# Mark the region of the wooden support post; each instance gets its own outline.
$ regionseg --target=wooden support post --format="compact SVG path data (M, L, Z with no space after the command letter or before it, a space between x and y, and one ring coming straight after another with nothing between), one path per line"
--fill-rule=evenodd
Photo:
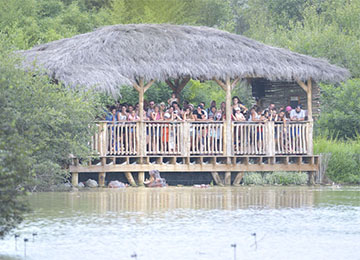
M307 135L308 137L308 141L307 154L309 155L313 155L313 126L312 107L312 81L311 77L308 81L307 87L308 87L307 95L307 99L308 117L308 122L309 120L308 127L308 131Z
M139 131L139 135L136 135L140 137L137 141L138 141L138 155L143 156L145 155L146 151L146 136L144 118L144 112L143 114L144 108L144 94L147 90L155 81L156 80L152 80L145 85L144 84L144 78L140 77L138 81L133 85L136 90L138 91L139 95L139 112L140 124L138 124L139 129L136 130Z
M106 174L105 172L101 172L99 173L98 174L98 179L99 187L103 187L105 186L105 182Z
M224 185L218 173L219 172L211 172L214 182L215 180L216 185L223 186L224 186Z
M233 155L232 126L231 116L232 112L231 99L231 93L232 89L237 83L240 79L241 78L236 78L232 84L229 75L228 77L227 75L225 83L221 80L214 78L213 79L218 85L222 87L225 92L226 90L226 120L224 123L224 135L223 139L224 147L224 155L230 156Z
M182 135L181 150L182 156L189 156L190 154L191 139L190 132L190 122L184 121L186 122L181 122L182 126L182 131L183 129Z
M108 138L107 127L107 123L105 122L101 122L99 126L99 148L100 148L99 152L100 156L106 156L108 151Z
M312 79L310 78L307 82L307 105L308 115L308 119L309 121L313 121L312 114Z
M231 99L231 86L230 77L227 77L226 80L226 131L226 137L227 147L225 155L230 156L232 155L233 148L232 135L232 125L231 116L232 112Z
M309 172L308 173L308 184L310 185L314 185L315 183L314 177L314 173L315 172L311 171Z
M141 171L143 172L138 172L138 185L140 186L144 186L145 176L145 172Z
M71 179L72 186L74 186L74 187L78 186L78 172L72 172Z
M237 174L233 183L234 186L240 186L240 183L244 176L244 172L241 172L237 173Z
M231 184L231 173L232 172L228 171L226 172L225 173L225 177L224 182L226 186L230 186Z
M135 181L131 172L125 172L125 177L126 177L128 181L131 186L135 187L137 186Z

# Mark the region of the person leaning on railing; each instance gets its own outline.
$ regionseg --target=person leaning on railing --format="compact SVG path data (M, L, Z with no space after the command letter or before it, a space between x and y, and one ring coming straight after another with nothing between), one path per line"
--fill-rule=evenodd
M203 109L202 105L198 105L196 110L193 113L193 119L196 121L203 121L207 120L206 115Z
M299 104L295 109L291 110L290 115L291 122L292 121L304 121L305 119L305 112L306 111L302 110L302 105Z

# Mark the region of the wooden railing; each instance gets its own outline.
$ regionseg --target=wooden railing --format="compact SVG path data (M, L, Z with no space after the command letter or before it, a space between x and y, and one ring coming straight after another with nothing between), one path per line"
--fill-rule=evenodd
M214 155L219 154L223 154L224 149L223 148L223 136L224 128L222 122L194 122L190 124L190 154L210 154Z
M232 122L231 129L231 139L226 138L227 134L226 131L225 122L209 122L205 121L201 122L184 122L148 121L143 123L139 122L97 122L99 130L93 137L90 144L93 150L100 156L115 156L119 155L130 156L164 155L179 155L183 156L200 155L265 155L272 156L276 155L301 154L312 154L312 122L287 122L285 125L281 122Z
M259 154L259 155L263 154L267 154L268 150L268 140L269 138L267 132L266 123L261 122L257 123L253 122L233 122L233 132L234 150L234 154L242 154L246 155Z
M156 122L153 121L149 122L145 122L146 138L146 153L150 155L162 154L181 155L183 146L181 145L181 141L183 138L183 129L182 125L178 122L166 122L162 121Z
M282 123L275 123L275 154L308 154L309 138L309 123L305 122L287 122L286 124Z

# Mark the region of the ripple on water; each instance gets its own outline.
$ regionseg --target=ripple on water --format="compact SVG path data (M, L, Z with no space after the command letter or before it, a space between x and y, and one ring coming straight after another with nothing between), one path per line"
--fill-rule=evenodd
M14 256L23 254L23 237L30 237L35 230L38 234L34 242L30 241L27 246L28 259L129 259L135 251L140 259L233 259L233 249L229 246L236 242L238 259L357 259L360 254L358 243L360 236L360 208L358 201L360 197L357 189L344 190L318 189L303 187L277 187L255 188L227 188L223 189L215 188L198 190L190 188L161 189L129 189L121 193L101 191L74 195L67 193L41 193L31 197L31 203L35 210L17 230L21 235L18 244L18 251L15 251L13 236L8 236L0 246L0 254ZM255 251L255 238L252 233L256 233L257 249Z

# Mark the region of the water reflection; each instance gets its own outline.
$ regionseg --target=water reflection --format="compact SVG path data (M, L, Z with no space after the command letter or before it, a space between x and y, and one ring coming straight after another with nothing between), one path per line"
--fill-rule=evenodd
M209 210L213 209L230 210L250 208L254 207L267 208L289 208L310 207L314 205L314 192L309 192L308 188L297 187L279 188L246 187L232 188L220 188L214 187L205 189L201 189L185 187L171 187L154 189L140 188L130 188L122 190L110 190L90 191L71 193L53 193L47 198L49 203L54 211L68 207L74 211L103 213L112 212L146 212L163 211L175 209L196 209ZM39 208L44 202L44 196L41 196L42 199L36 199L36 195L32 202L34 207Z
M199 189L188 187L170 187L163 189L130 188L122 190L111 190L103 189L70 193L38 193L28 197L34 212L26 216L25 220L16 231L23 238L30 238L33 232L38 233L35 242L29 241L27 249L27 259L45 260L82 259L134 259L130 256L136 252L140 259L172 260L194 259L233 259L233 250L230 245L236 243L240 259L291 259L295 260L310 259L359 259L358 242L360 238L360 228L359 188L349 189L333 189L325 187L234 187ZM9 235L0 244L0 260L4 256L22 256L24 251L24 243L18 243L18 250L14 249L14 235ZM253 246L254 241L253 232L259 236L257 251Z

